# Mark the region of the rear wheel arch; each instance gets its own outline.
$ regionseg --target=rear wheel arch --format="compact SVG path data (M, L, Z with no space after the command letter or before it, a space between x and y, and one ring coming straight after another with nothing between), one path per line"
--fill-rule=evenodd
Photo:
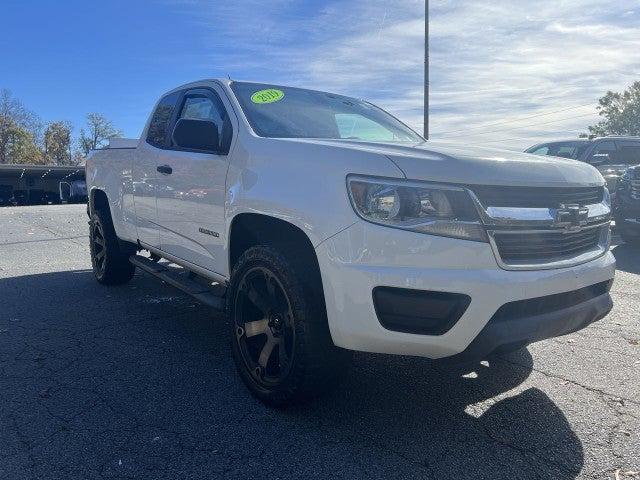
M111 215L109 202L107 194L102 190L95 188L90 191L88 204L89 208L88 214L90 215L98 209L108 211Z
M92 218L94 213L100 211L107 215L114 230L120 249L128 254L135 254L139 249L138 244L130 241L125 241L120 238L115 230L115 226L113 220L113 215L108 197L105 191L94 187L90 192L88 196L88 200L87 213L90 219Z

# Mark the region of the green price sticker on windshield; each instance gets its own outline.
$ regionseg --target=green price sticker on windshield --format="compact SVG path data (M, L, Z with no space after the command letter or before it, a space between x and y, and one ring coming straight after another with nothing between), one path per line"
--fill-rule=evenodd
M284 96L284 92L280 90L276 89L265 89L255 92L251 97L251 102L258 104L263 104L276 102L281 100Z

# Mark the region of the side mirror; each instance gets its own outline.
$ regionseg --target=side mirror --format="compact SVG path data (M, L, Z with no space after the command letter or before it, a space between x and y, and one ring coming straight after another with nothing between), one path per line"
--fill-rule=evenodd
M589 161L592 165L597 166L605 164L609 162L610 160L610 155L606 153L601 153L593 155Z
M219 137L217 125L211 121L191 119L179 119L176 124L173 131L172 136L173 143L179 147L187 149L211 152L216 154L219 150Z

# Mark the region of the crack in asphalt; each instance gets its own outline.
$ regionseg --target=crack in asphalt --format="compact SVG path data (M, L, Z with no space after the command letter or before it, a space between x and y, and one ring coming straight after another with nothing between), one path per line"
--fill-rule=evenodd
M640 402L633 395L622 397L584 381L538 367L526 351L516 359L503 357L480 372L477 379L464 379L420 359L359 354L345 382L336 392L307 406L284 411L266 409L248 395L234 371L226 335L226 319L217 317L211 322L211 311L177 295L173 302L146 302L175 291L141 275L126 287L98 288L88 270L87 258L71 276L64 258L52 259L41 274L23 267L19 276L0 271L0 443L0 478L78 479L103 478L167 479L184 478L257 478L486 479L519 478L563 479L612 477L614 469L638 470L636 451L640 451ZM581 331L580 358L613 353L633 360L634 352L609 351L590 329ZM570 362L565 341L554 341L544 354ZM18 242L25 250L54 248L56 239ZM42 216L31 222L24 212L26 225L57 235ZM558 382L570 385L552 401L543 391L558 389ZM574 402L589 404L590 418L574 406ZM75 228L86 220L76 211L70 225ZM612 364L611 382L621 381ZM619 329L607 331L620 339ZM473 416L464 409L474 405ZM616 323L611 318L602 330ZM11 296L20 293L21 303ZM623 326L634 333L635 326Z

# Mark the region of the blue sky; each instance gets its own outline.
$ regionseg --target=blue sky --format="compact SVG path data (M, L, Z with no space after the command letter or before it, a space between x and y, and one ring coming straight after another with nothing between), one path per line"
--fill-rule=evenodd
M44 120L67 119L79 130L86 112L102 112L129 136L138 136L153 103L162 92L193 79L225 76L323 89L370 99L421 131L423 18L423 2L414 0L270 1L167 0L90 2L77 0L53 1L3 0L0 40L0 88L8 88ZM597 119L595 100L609 89L622 89L640 78L640 0L593 1L589 0L509 0L491 2L431 0L432 137L520 149L545 138L574 137Z

